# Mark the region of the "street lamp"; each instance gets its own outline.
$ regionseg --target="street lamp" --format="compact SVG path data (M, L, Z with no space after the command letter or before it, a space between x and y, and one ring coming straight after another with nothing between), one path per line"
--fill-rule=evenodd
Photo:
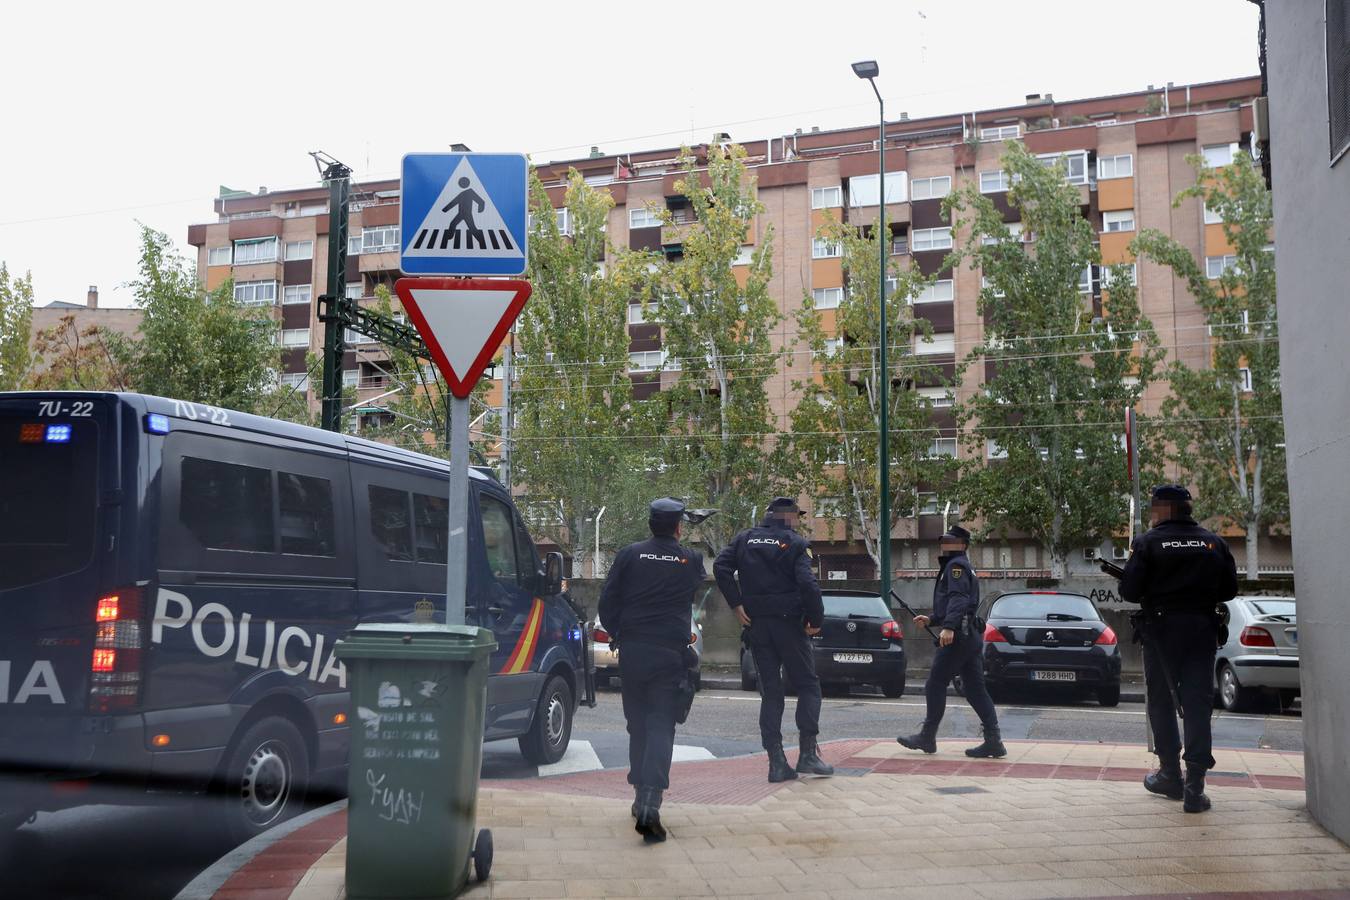
M868 81L877 97L879 105L879 212L877 222L880 264L879 273L880 334L879 349L879 361L881 373L880 396L880 519L879 540L881 579L881 594L889 605L891 586L890 541L889 428L889 403L890 373L888 363L888 337L886 283L888 253L887 249L885 213L886 201L884 139L884 101L875 83L880 68L874 59L852 63L852 68L856 76Z

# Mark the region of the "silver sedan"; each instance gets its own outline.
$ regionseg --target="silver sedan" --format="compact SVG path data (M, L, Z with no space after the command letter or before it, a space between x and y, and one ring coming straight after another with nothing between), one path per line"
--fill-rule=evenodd
M1300 690L1297 617L1295 600L1291 597L1239 597L1226 603L1230 613L1227 643L1217 651L1215 678L1216 700L1228 711L1241 711L1251 708L1261 694L1278 694L1283 705L1289 705Z

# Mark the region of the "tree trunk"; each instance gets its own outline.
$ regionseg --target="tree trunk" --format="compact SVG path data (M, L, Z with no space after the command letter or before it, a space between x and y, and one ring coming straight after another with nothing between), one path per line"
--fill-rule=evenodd
M1245 524L1246 564L1245 581L1256 581L1259 577L1259 543L1260 529L1259 520L1250 517Z
M1051 563L1050 572L1053 579L1062 579L1066 573L1067 554L1052 548L1050 552Z

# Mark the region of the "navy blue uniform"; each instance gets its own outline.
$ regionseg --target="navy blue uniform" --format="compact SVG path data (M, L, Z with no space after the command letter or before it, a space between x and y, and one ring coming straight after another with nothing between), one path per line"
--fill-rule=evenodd
M1183 760L1190 766L1213 769L1211 718L1217 633L1216 607L1237 594L1236 566L1226 542L1187 516L1166 520L1135 539L1121 582L1121 596L1128 602L1142 604L1147 709L1159 758L1167 762L1183 751L1172 689L1183 706L1185 741Z
M986 728L997 728L997 715L985 685L983 669L983 632L973 625L980 598L978 579L965 553L943 558L945 562L934 584L932 622L940 628L953 631L956 637L951 645L937 648L926 686L926 723L935 732L945 713L947 688L956 675L962 676L965 697Z
M804 630L805 623L818 628L823 624L824 609L807 540L775 520L766 519L763 525L740 532L718 556L713 567L718 586L732 608L742 606L751 620L747 639L758 672L761 695L760 730L764 748L769 749L782 746L781 721L785 703L782 669L797 692L796 722L800 737L813 740L819 732L821 691L812 656L811 642Z
M620 549L607 576L599 604L599 618L618 644L623 704L630 741L630 785L667 790L678 709L678 689L686 673L693 596L704 575L703 556L670 537L655 537Z

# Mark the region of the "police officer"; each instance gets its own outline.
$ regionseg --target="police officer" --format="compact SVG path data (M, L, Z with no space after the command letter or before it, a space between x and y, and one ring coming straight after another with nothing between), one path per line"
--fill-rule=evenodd
M1006 756L994 705L985 685L983 669L983 627L976 615L980 598L978 579L966 555L971 534L961 526L952 526L940 539L940 571L935 583L932 616L915 616L916 625L925 629L932 620L940 625L939 642L926 685L926 716L919 733L897 738L898 744L930 754L937 752L936 735L945 711L947 688L955 675L962 676L965 697L981 720L984 740L981 745L966 750L966 755L975 758L1000 758Z
M1152 491L1150 530L1136 538L1120 584L1123 600L1143 605L1139 628L1143 641L1147 711L1161 768L1144 779L1146 790L1183 802L1186 813L1204 812L1212 806L1204 791L1205 773L1216 764L1212 754L1211 714L1218 627L1217 608L1237 594L1236 566L1228 546L1221 538L1200 526L1192 517L1191 494L1181 485L1161 485ZM1184 720L1184 757L1177 722L1178 703ZM1183 757L1187 765L1184 781L1179 763Z
M817 742L822 694L813 659L810 637L819 634L825 614L807 540L795 532L800 513L795 500L780 496L771 501L761 526L741 531L718 556L713 567L718 586L742 625L748 628L748 642L758 672L761 694L760 727L762 743L770 759L768 780L775 783L797 778L798 774L832 775L834 770L819 757ZM800 751L795 771L789 764L783 750L781 724L785 701L781 666L797 693L796 716Z
M703 555L680 544L681 522L686 516L685 504L671 497L654 500L649 507L650 539L620 549L607 576L599 603L599 617L618 646L623 708L630 740L630 769L627 781L634 786L636 829L647 843L663 842L667 836L659 815L664 790L668 789L680 692L688 670L691 611L694 593L704 576Z

